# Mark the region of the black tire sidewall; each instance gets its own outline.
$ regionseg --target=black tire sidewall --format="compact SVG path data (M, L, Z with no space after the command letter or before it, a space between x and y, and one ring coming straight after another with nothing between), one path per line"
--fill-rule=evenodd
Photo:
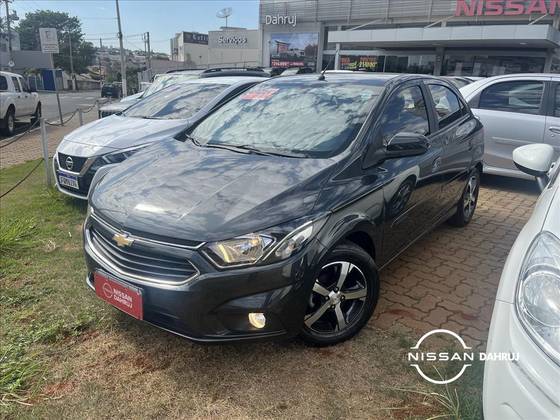
M469 174L465 188L461 197L460 206L461 214L463 222L466 226L472 219L476 210L478 202L478 197L480 186L480 174L477 168ZM464 195L467 191L468 183L473 176L476 176L477 180L475 200L475 204L471 214L467 217L464 212L463 199L464 201Z
M5 133L9 136L13 136L15 132L15 115L14 111L11 109L7 111L5 118L4 129ZM10 125L9 121L11 117L13 124L13 128L14 129L10 130Z
M358 321L351 327L339 333L331 334L320 334L308 328L302 322L302 329L300 333L300 337L309 344L316 346L325 346L337 344L352 337L360 331L366 324L373 313L377 303L379 295L379 279L378 270L372 257L362 248L350 242L342 242L331 250L319 264L314 274L313 279L317 278L321 268L330 263L336 261L347 261L357 266L363 273L366 279L367 285L367 296Z

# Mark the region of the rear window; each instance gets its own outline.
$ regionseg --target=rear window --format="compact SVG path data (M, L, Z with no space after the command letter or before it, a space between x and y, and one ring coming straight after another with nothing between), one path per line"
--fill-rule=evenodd
M197 83L180 83L175 84L144 99L127 109L124 113L125 116L130 117L153 119L183 119L191 117L222 92L229 86L225 84Z
M7 91L8 87L7 84L7 80L5 76L0 76L0 91Z
M497 83L485 89L480 96L479 108L484 109L531 114L539 114L544 90L544 83L539 81L513 81L507 82Z

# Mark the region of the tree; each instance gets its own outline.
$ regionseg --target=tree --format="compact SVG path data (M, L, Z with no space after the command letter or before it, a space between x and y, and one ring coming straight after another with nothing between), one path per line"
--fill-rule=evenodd
M76 17L71 16L65 12L57 12L49 10L39 10L25 14L25 18L21 19L16 29L20 36L20 42L22 50L40 50L39 28L57 28L60 54L53 54L55 66L70 72L70 39L71 39L74 70L77 74L87 71L86 67L91 64L95 50L92 44L83 40L84 34L82 33L80 20Z

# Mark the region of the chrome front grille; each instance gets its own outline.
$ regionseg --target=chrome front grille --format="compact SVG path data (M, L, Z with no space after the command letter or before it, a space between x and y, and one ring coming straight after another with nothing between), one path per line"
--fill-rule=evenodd
M198 270L186 258L182 256L183 250L163 245L155 245L137 238L130 246L120 247L113 241L113 236L117 231L97 222L92 222L86 232L86 238L92 250L99 258L104 263L119 273L142 281L176 284L184 282L198 274Z

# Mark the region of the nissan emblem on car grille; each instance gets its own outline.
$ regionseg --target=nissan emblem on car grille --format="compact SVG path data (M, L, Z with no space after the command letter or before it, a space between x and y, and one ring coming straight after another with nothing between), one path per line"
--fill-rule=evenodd
M74 165L73 159L69 156L68 156L65 161L66 167L68 170L72 170L73 168L73 163Z

